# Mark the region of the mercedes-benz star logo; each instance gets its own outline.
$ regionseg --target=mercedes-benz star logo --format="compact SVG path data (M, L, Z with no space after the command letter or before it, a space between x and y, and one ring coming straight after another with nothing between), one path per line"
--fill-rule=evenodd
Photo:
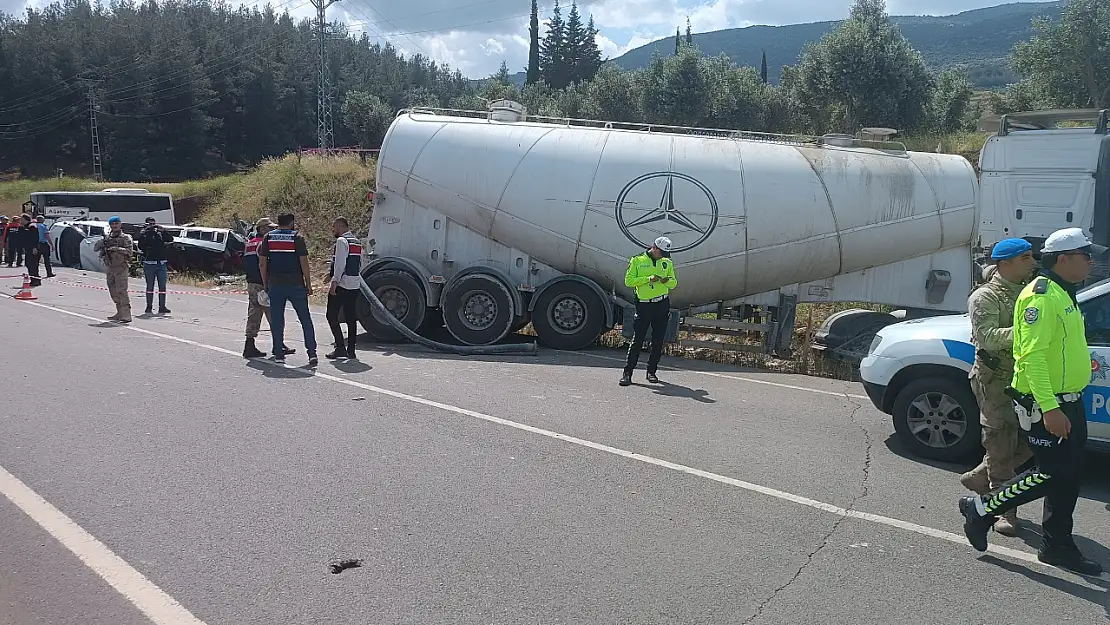
M652 172L638 177L627 184L621 191L616 200L616 220L621 230L628 239L642 248L650 247L657 237L666 236L673 241L672 253L689 250L701 244L711 235L718 222L718 205L712 193L708 187L693 177L675 172ZM661 194L657 196L652 192L660 190ZM676 190L679 198L676 204Z

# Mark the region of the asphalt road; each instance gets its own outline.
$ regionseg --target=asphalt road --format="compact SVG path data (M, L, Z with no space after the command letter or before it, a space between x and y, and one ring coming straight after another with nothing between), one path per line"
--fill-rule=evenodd
M359 362L324 362L308 371L299 327L290 312L287 343L298 349L285 366L241 359L244 298L217 294L170 296L170 316L137 317L129 327L102 321L113 309L100 276L63 270L27 303L0 296L4 328L0 371L9 388L0 422L0 625L40 623L349 623L462 624L648 623L811 624L1094 623L1108 620L1108 585L1036 563L1038 504L1022 509L1023 535L1008 539L992 533L992 552L979 554L963 543L956 505L960 467L924 463L901 452L888 417L873 409L856 384L669 360L660 386L617 387L619 352L564 353L541 349L539 357L467 358L436 354L420 348L361 343ZM1107 457L1093 455L1075 526L1088 554L1110 567ZM361 566L332 574L328 565L343 559L360 559ZM326 352L331 337L319 310L315 327Z

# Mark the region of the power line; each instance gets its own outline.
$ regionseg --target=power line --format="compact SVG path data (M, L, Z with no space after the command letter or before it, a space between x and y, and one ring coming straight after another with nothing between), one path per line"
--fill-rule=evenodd
M101 112L100 114L111 117L128 118L147 118L164 116L196 108L217 102L220 100L219 96L208 100L174 110L157 113L145 114L128 114Z

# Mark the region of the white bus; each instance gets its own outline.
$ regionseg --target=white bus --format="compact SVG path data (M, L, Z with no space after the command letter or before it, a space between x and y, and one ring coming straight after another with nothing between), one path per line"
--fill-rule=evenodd
M92 192L59 191L55 192L35 192L30 194L30 206L25 205L25 210L50 220L79 220L106 221L110 217L117 214L125 224L142 224L147 217L154 217L159 224L170 225L175 224L175 219L172 196L164 193L152 193L145 189L129 188L115 188Z

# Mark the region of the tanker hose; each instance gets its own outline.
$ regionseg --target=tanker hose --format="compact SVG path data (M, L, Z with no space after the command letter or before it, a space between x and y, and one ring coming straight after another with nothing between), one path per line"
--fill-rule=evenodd
M365 280L360 278L360 291L368 300L374 312L387 321L395 329L412 342L422 345L436 351L461 355L503 355L508 354L537 355L537 346L536 342L517 344L511 344L476 346L457 346L430 340L418 334L406 326L385 308Z

